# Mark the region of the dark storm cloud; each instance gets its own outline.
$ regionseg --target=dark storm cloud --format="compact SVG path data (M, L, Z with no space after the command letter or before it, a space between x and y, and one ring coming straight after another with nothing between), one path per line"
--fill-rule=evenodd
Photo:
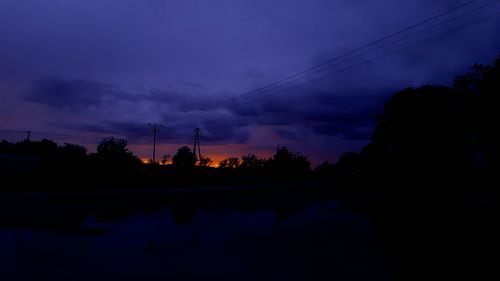
M330 136L340 136L347 140L362 140L366 141L370 139L375 124L376 116L383 113L383 106L386 99L393 93L390 89L382 90L378 90L372 89L371 95L328 96L330 95L321 94L316 98L317 104L316 110L314 107L302 113L301 118L311 129L314 134ZM370 92L367 88L360 93Z
M126 122L128 121L103 121L98 124L93 123L91 124L65 124L59 123L58 126L68 128L68 129L101 134L105 136L113 136L123 138L125 138L131 142L136 143L140 143L149 142L152 135L152 129L147 124L134 121ZM173 135L168 132L175 132L172 127L162 127L161 132L159 135L158 140L174 140Z
M374 128L372 127L362 127L358 128L354 128L350 130L347 130L341 135L344 140L351 141L361 141L365 143L372 139L373 135L373 132Z
M297 140L309 135L339 136L352 140L368 140L371 136L371 130L375 123L376 116L382 113L385 99L393 93L388 89L371 90L365 89L356 89L355 92L372 92L371 95L337 95L325 92L312 92L293 97L275 97L271 99L262 101L258 106L251 106L245 105L231 107L231 113L237 118L241 118L249 124L279 126L272 130L284 139Z
M206 98L200 97L197 93L171 86L165 89L153 89L146 94L133 96L129 94L116 92L137 105L146 105L150 108L165 105L168 110L164 111L160 122L165 126L159 136L160 141L169 142L190 141L195 127L201 127L204 140L210 143L243 143L249 140L252 129L261 126L278 126L272 129L277 135L286 140L298 141L306 136L322 135L327 136L338 136L351 140L369 140L376 115L382 112L385 94L377 93L370 95L346 95L340 96L325 92L312 92L297 96L278 96L271 99L262 100L259 104L245 104L209 111L199 110L208 103ZM66 128L112 135L125 136L134 142L150 141L151 130L146 126L147 120L141 122L131 119L126 120L102 121L97 124L71 125ZM367 90L355 90L361 92Z
M278 128L273 128L273 132L282 138L287 140L298 141L303 141L304 139L304 132L305 132L304 128L290 127L276 127Z
M183 83L180 85L184 87L175 86L171 86L165 89L154 89L150 90L148 95L144 96L143 95L143 99L151 102L155 104L162 104L171 106L181 111L188 111L199 110L206 106L206 104L210 102L209 97L199 92L204 89L200 84L188 83L190 84Z
M150 143L152 135L152 128L145 123L134 121L103 121L98 124L66 124L58 123L57 126L79 131L86 132L96 133L110 136L123 137L134 143ZM249 130L245 127L238 126L230 120L220 120L217 122L211 122L207 121L201 124L202 129L201 133L202 139L205 143L212 144L245 143L249 137ZM165 143L191 143L194 133L195 123L191 120L187 120L188 123L192 122L192 126L180 126L176 124L169 125L164 121L157 134L157 141ZM173 119L170 116L169 120Z
M305 149L316 145L319 140L328 143L340 139L357 141L370 139L376 114L382 111L383 100L400 89L428 84L449 84L453 76L463 74L474 62L489 63L500 51L500 39L497 35L500 24L498 17L491 20L352 68L307 85L271 97L212 110L204 110L213 105L303 70L467 1L397 0L364 1L342 0L272 0L161 1L113 0L63 1L57 0L0 0L0 91L2 98L0 117L1 126L39 126L40 130L52 130L53 124L59 124L58 129L84 131L128 137L131 142L150 142L151 132L146 123L159 122L165 126L158 137L161 141L191 143L195 126L202 128L202 137L211 142L236 143L250 142L254 139L270 139L275 136L257 135L272 132L285 141L300 141ZM381 48L377 54L360 58L352 63L374 58L391 48ZM497 5L480 11L479 15L498 9ZM475 1L476 8L490 0ZM339 153L338 148L331 146L329 150ZM341 149L351 149L347 143Z
M209 98L201 93L203 87L201 84L192 82L183 82L163 88L154 88L146 92L127 92L117 85L98 81L78 79L67 79L55 76L47 76L32 83L31 87L25 95L26 100L42 104L57 109L76 111L80 111L92 107L100 107L106 104L110 104L115 105L119 102L130 102L140 105L149 103L152 107L165 105L175 111L186 112L195 110L199 110L211 102Z
M312 110L302 113L296 117L300 122L289 124L296 129L290 130L285 130L278 128L273 130L285 139L296 140L300 139L300 136L306 135L329 136L339 136L347 140L362 140L366 141L371 138L372 130L375 124L375 117L383 111L382 106L373 106L375 107L352 108L346 109L342 112L315 112Z
M207 141L219 142L244 143L248 140L250 136L250 132L251 128L243 124L235 118L221 118L215 122L211 122L208 120L202 124L203 129L204 127L203 136Z
M27 100L48 106L58 110L79 111L84 110L92 106L97 107L101 106L105 102L112 102L116 100L129 100L134 98L126 93L119 90L116 85L95 81L76 79L72 80L54 76L49 76L42 79L35 81L25 96Z

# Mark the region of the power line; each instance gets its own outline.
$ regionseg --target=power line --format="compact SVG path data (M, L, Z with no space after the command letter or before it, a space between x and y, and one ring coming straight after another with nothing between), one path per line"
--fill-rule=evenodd
M326 75L322 75L313 79L296 84L284 89L278 90L280 91L270 92L264 95L257 96L247 100L238 102L238 106L239 105L245 104L253 102L275 95L288 91L297 87L305 85L319 80L332 75L337 74L370 62L375 61L382 58L396 53L416 45L422 44L429 41L433 40L441 36L452 33L459 30L463 29L467 27L489 19L493 17L498 15L500 11L496 11L496 12L480 18L472 20L465 24L452 28L440 33L425 38L416 42L411 43L404 46L388 52L382 54L373 58L368 59L345 67L334 72L327 73ZM212 123L227 117L211 119L208 123Z
M304 82L276 92L271 92L264 96L257 97L254 99L241 102L240 101L240 105L252 102L271 96L287 91L296 87L311 83L317 81L333 74L337 74L356 67L379 59L393 54L416 45L418 45L432 40L436 38L459 30L480 22L484 21L500 14L500 11L497 12L481 18L475 20L466 24L460 26L432 36L424 39L404 46L395 50L380 55L374 58L368 59L347 67L341 69L335 72L324 75Z
M379 39L357 48L335 57L329 59L321 63L315 65L302 71L289 76L261 87L228 99L202 109L202 111L206 111L216 109L239 100L255 93L261 92L277 86L280 87L280 84L287 81L329 64L335 61L353 54L357 52L374 46L386 40L397 36L403 33L430 22L434 20L452 13L472 4L478 1L474 0L473 1L469 1L439 14L425 19L419 22L383 37ZM496 0L469 11L463 14L469 13L484 8L484 7L498 2L498 0ZM400 39L392 42L396 42L403 39ZM435 24L434 27L441 24ZM301 76L300 80L305 76ZM462 16L460 15L456 17ZM383 46L389 45L387 44Z
M7 129L0 129L0 132L16 133L23 134L29 133L29 137L31 137L34 135L41 135L58 137L71 138L84 138L98 140L96 139L101 139L104 137L102 136L93 136L83 135L63 134L50 132L42 131L34 131L30 130L26 131L27 130Z
M303 75L292 80L286 82L280 85L276 85L274 88L284 87L288 84L291 84L295 82L316 74L333 69L333 68L362 57L375 51L379 50L406 39L410 38L427 31L431 30L436 27L453 21L463 16L474 12L484 8L487 6L497 3L500 0L496 0L486 4L482 6L468 11L441 22L438 23L426 28L415 31L415 32L398 39L394 40L382 45L376 47L372 49L348 58L340 62L318 69L311 73ZM233 98L224 102L221 102L217 108L223 106L228 106L233 105L240 102L239 98L244 98L240 96L240 97ZM249 98L254 98L257 96L265 94L265 91L256 94ZM216 108L214 105L214 109Z

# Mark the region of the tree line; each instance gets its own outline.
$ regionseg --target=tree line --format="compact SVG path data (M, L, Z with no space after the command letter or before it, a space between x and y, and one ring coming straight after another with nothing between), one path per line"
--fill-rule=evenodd
M253 154L249 154L240 158L231 157L220 161L217 168L210 165L212 161L207 157L198 158L194 152L187 146L180 147L171 159L171 163L167 164L166 156L161 166L159 162L144 163L127 148L127 140L113 137L109 137L102 140L97 146L95 153L89 153L85 147L80 145L67 143L60 145L51 140L45 139L38 141L25 140L14 143L3 140L0 144L0 172L5 181L16 183L16 179L22 179L34 188L46 183L58 185L77 186L84 184L91 184L90 189L95 188L99 185L103 187L118 186L130 187L151 186L162 186L191 184L240 183L258 183L306 179L311 172L311 165L307 157L300 153L290 152L288 148L279 146L273 156L269 158L260 158ZM294 176L289 176L290 171Z

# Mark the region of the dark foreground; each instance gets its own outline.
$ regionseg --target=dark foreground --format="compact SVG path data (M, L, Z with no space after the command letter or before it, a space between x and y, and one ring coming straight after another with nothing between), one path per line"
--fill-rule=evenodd
M0 280L267 280L444 280L461 276L484 281L494 270L494 260L486 256L494 253L496 240L492 210L488 208L491 198L481 197L479 192L471 202L481 207L473 209L466 205L457 206L463 198L446 196L452 204L444 204L436 193L435 200L430 200L428 191L417 209L420 193L406 191L402 194L396 194L398 205L387 196L367 192L335 194L319 189L262 186L224 189L213 188L140 192L54 193L3 195L0 200Z
M0 254L1 267L0 278L4 280L184 280L188 279L219 280L306 280L314 279L343 280L387 280L390 271L385 259L374 238L371 225L367 220L341 209L338 201L331 198L313 200L312 196L300 193L290 195L278 200L277 193L261 191L254 195L244 190L245 196L233 195L210 195L208 191L203 191L204 195L194 192L141 194L137 193L116 193L48 195L44 194L3 197L1 205ZM256 199L266 193L265 199Z

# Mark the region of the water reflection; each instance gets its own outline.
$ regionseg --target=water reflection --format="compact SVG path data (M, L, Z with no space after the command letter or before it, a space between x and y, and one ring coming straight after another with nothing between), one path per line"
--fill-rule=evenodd
M278 279L299 280L323 279L334 280L386 280L385 264L373 240L370 225L361 218L343 212L334 200L304 204L286 203L277 207L262 201L257 204L222 204L218 202L204 202L191 198L173 198L168 196L150 201L135 197L119 198L95 198L90 201L86 198L29 198L4 200L2 209L9 208L17 214L9 216L5 211L0 216L0 257L3 280L64 280L115 279L128 280L203 279L274 280Z

